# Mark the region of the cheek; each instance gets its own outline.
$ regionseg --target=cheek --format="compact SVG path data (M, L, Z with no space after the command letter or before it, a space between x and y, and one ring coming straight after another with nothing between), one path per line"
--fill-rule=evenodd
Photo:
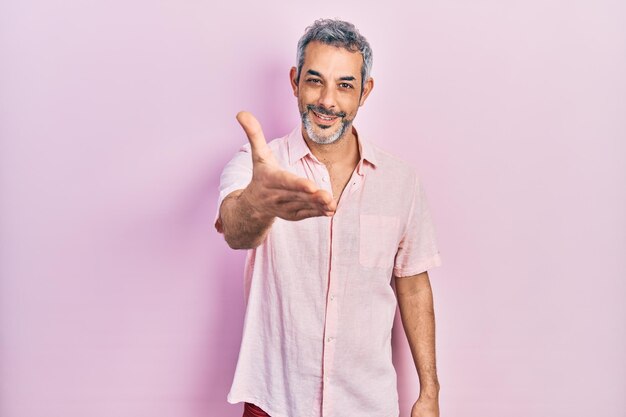
M360 103L359 102L358 98L354 97L350 97L350 98L345 100L340 103L341 106L343 111L344 111L348 114L355 114L357 111Z
M306 88L302 88L301 87L299 96L301 101L307 103L312 103L316 102L319 97L319 93L317 93L314 89Z

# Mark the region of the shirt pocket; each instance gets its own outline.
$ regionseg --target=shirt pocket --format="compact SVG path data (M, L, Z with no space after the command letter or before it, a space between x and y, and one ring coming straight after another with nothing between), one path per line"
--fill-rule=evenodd
M387 268L392 267L398 247L398 241L399 219L393 216L373 215L360 215L360 224L359 261L362 266L372 268Z

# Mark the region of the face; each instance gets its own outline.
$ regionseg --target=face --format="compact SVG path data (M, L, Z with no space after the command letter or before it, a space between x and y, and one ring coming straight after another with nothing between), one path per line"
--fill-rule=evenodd
M298 81L295 79L297 70L294 66L291 70L290 75L293 91L298 100L298 106L305 132L310 140L319 144L330 144L342 138L351 131L351 126L360 106L363 105L373 86L373 79L368 79L361 89L361 68L363 64L362 55L358 52L351 52L345 49L312 41L305 49L305 58Z

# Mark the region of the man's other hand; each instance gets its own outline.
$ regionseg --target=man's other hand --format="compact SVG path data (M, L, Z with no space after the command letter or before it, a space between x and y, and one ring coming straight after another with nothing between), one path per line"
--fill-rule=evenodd
M425 397L420 397L414 405L411 412L411 417L440 417L438 399Z
M240 197L245 199L248 203L261 216L270 218L277 217L292 221L319 216L332 216L336 209L336 203L328 192L318 188L315 183L307 179L299 177L282 169L267 144L260 124L251 113L243 111L237 114L236 118L246 133L251 147L253 166L253 174L251 182L242 193Z

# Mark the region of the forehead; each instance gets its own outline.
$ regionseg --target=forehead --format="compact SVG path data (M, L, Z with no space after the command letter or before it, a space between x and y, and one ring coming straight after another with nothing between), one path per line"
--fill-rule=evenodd
M324 77L335 78L346 76L352 76L360 80L363 58L360 52L352 52L344 48L326 44L316 41L307 45L304 56L305 57L302 69L303 74L310 69L314 70L322 74Z

